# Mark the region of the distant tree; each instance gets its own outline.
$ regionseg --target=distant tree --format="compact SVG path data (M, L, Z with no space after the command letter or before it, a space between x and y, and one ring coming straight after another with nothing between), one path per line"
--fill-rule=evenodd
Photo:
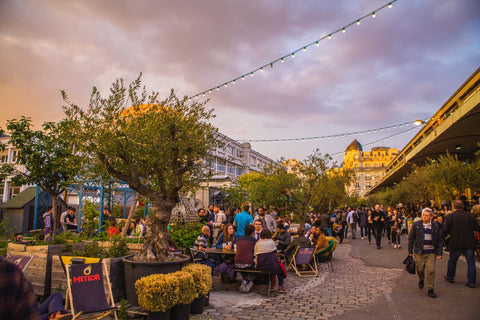
M170 221L171 213L179 198L179 192L194 190L205 176L202 160L207 156L207 152L217 147L218 143L214 136L216 129L208 122L213 116L213 110L208 111L204 108L205 102L197 102L186 97L179 99L172 90L167 98L160 102L157 92L148 93L142 85L141 75L126 88L122 79L115 80L110 90L110 96L103 98L98 90L94 87L87 110L83 110L68 100L66 93L62 92L64 100L67 104L65 111L67 118L75 123L75 143L79 150L90 162L92 166L117 179L128 183L131 188L150 200L153 206L153 213L148 222L148 232L142 252L136 256L136 260L155 260L166 261L174 258L168 249L169 235L167 228Z
M331 210L336 207L340 207L344 205L348 199L347 186L350 185L354 176L354 172L355 171L337 168L333 166L322 176L321 181L317 186L312 204L317 211L322 211Z
M72 123L67 120L63 120L57 123L51 122L46 122L42 125L43 130L33 130L30 118L23 117L19 120L14 119L7 121L6 128L10 135L9 142L12 146L18 150L15 164L6 164L0 167L1 176L6 176L13 175L12 182L16 185L23 185L34 184L38 186L49 193L54 211L54 225L53 231L54 235L58 231L59 225L59 213L56 209L57 199L60 194L72 183L74 179L81 170L82 165L79 157L74 154L74 147L70 138L67 133ZM20 170L19 166L24 166L24 170Z
M480 188L480 173L476 170L475 165L467 161L460 161L457 155L452 155L448 153L444 155L440 155L436 161L427 166L428 170L428 175L430 183L434 186L436 195L441 199L449 200L451 201L463 194L469 188L475 189Z

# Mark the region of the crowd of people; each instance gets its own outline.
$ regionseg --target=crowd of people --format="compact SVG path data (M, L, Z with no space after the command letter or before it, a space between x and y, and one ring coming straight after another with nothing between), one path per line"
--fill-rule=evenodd
M429 297L435 298L433 278L435 260L441 258L444 248L450 251L447 273L444 277L446 281L453 282L458 258L462 254L466 256L468 267L468 279L467 286L472 287L476 286L475 253L479 244L478 233L480 229L480 205L473 206L472 213L463 211L464 203L460 200L455 200L451 209L447 206L440 208L424 208L400 205L383 207L378 204L371 208L362 207L316 213L312 212L301 227L294 227L295 218L293 214L281 218L275 209L257 208L251 213L248 205L241 209L233 208L224 213L219 205L210 205L207 210L202 209L198 211L199 221L205 225L193 248L204 252L211 246L230 249L236 244L237 252L230 262L235 269L252 269L268 271L276 275L279 285L279 292L286 292L283 283L286 274L284 261L279 257L285 257L288 262L298 247L315 247L315 254L328 247L330 239L340 243L359 238L368 241L368 245L374 245L378 250L382 248L382 241L396 249L402 249L402 243L408 244L408 254L415 257L419 279L419 287L423 289L426 278ZM252 274L242 273L243 282L238 290L249 293L253 285ZM220 263L226 262L214 255L203 260L214 269ZM266 279L265 284L273 280ZM453 222L459 220L463 222Z

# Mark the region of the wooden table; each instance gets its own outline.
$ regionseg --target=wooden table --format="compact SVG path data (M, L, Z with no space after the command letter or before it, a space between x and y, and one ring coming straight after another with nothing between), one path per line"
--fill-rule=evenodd
M236 251L232 250L226 250L214 248L207 248L205 252L208 254L215 254L232 255L236 255Z

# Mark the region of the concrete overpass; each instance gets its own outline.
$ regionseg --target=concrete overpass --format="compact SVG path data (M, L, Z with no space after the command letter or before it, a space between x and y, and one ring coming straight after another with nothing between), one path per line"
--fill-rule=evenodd
M480 141L480 67L465 82L430 119L424 126L387 167L385 177L375 185L367 194L374 193L386 187L391 186L400 181L404 176L410 172L413 164L423 166L428 159L434 159L447 152L458 155L459 159L473 159L476 151L480 149L478 145Z

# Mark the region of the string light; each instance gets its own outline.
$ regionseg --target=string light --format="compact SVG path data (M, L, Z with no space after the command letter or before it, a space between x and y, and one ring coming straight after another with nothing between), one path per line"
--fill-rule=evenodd
M363 144L363 146L367 146L375 144L379 142L394 138L395 137L407 133L416 129L416 127L414 127L409 129L408 129L398 133L385 137L371 142ZM337 155L345 153L345 151L340 151L338 152L328 154L332 156L334 155Z
M301 50L306 51L308 47L313 46L313 45L318 46L320 41L322 41L325 39L331 39L334 34L340 32L345 33L347 28L355 24L359 25L360 21L370 16L375 17L377 13L385 8L391 8L393 3L399 0L394 0L361 17L346 25L332 32L328 33L328 35L314 41L308 44L303 46L296 50L273 61L266 64L262 67L258 68L244 74L229 81L225 82L225 84L233 83L235 80L240 79L244 80L246 75L250 74L252 77L255 72L259 71L263 71L263 67L270 65L273 69L273 64L278 61L283 63L286 58L290 56L293 58L295 57L295 53L299 52ZM206 93L211 93L213 88L218 90L219 86L216 86L194 95L189 97L190 100Z
M374 133L379 130L385 130L398 128L402 128L403 126L414 125L414 129L419 127L413 122L405 122L407 123L397 124L393 125L379 128L375 128L366 130L351 132L334 134L330 135L313 137L290 138L276 139L263 139L241 140L236 141L243 142L284 142L295 141L314 140L334 138L345 137L369 133ZM422 120L426 123L429 118L427 118ZM407 129L410 130L412 129Z

